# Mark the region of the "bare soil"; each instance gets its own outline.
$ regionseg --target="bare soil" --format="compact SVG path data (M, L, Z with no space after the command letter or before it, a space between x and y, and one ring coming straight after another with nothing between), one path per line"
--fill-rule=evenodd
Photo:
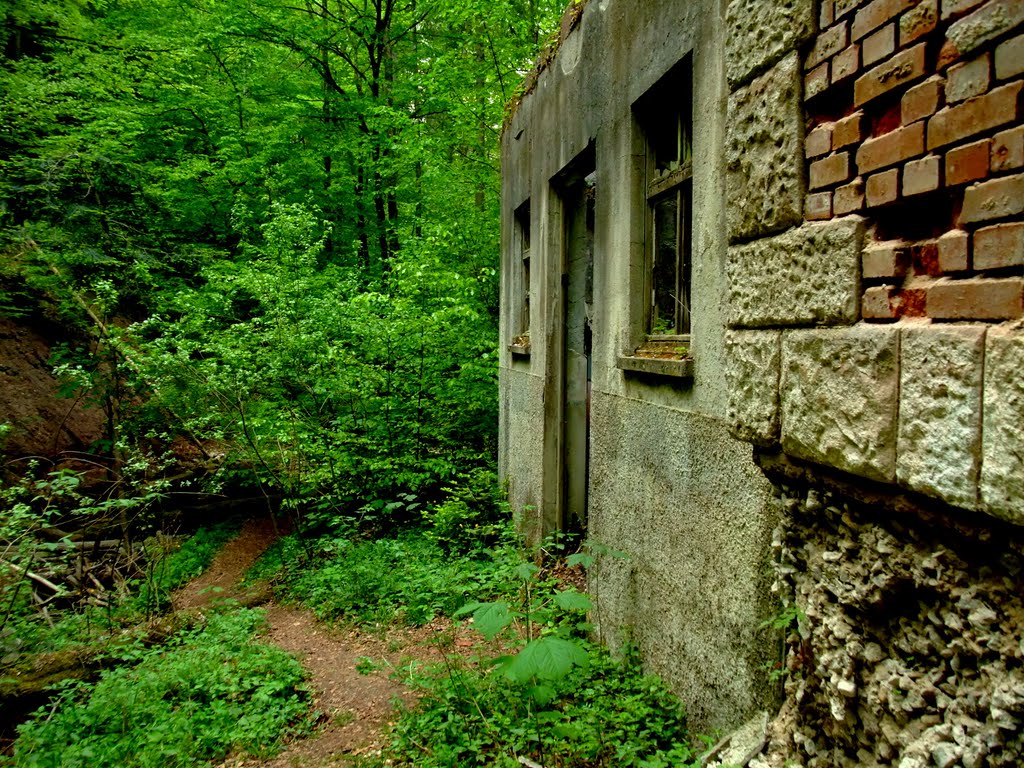
M273 759L231 758L221 768L306 768L357 764L360 759L379 755L385 743L387 728L394 720L399 703L413 704L416 696L391 674L401 665L440 660L447 649L466 649L471 643L445 619L414 629L386 628L377 633L353 628L336 628L321 624L309 610L267 600L264 604L268 625L266 639L296 656L307 670L317 709L321 714L318 728L310 737L293 742ZM206 572L172 597L175 610L200 609L222 598L253 602L252 595L270 595L266 587L240 588L240 581L248 569L279 535L271 519L247 521L237 537L226 545Z

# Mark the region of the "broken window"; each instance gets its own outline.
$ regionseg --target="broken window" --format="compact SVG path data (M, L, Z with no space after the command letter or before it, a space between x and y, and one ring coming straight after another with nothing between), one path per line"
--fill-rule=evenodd
M515 298L513 306L513 347L517 349L529 347L531 283L530 264L531 242L530 202L527 200L514 211L514 220L515 242L513 251L516 255L513 267L515 271Z
M521 298L519 305L519 333L529 333L529 202L528 200L515 211L515 220L519 235L519 278L522 289Z
M641 98L634 109L646 142L647 164L644 190L647 204L646 287L649 296L646 329L649 336L684 336L690 333L691 319L690 275L691 270L690 232L692 179L690 62L688 57L678 64Z

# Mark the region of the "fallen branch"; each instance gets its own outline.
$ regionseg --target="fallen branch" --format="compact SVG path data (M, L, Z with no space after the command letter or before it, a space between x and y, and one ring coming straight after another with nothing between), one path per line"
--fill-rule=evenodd
M47 579L27 569L12 563L4 561L8 568L25 576L56 593L61 593L62 589Z
M524 756L518 756L518 762L522 765L527 767L525 768L545 768L541 764L537 763L530 759Z

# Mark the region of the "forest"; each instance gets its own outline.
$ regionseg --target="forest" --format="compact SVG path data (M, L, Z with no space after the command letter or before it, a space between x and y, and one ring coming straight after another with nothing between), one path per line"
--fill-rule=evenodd
M245 578L269 583L276 597L308 606L326 623L423 625L439 616L474 623L483 644L474 665L417 677L424 703L404 714L387 756L353 759L350 765L676 765L691 756L678 703L630 657L613 662L589 636L588 599L563 578L567 569L582 574L595 552L558 540L528 552L519 540L496 475L499 206L498 138L524 76L558 27L564 3L546 0L8 0L0 10L0 317L23 326L59 330L48 363L68 403L102 414L102 436L74 454L27 457L3 452L14 427L0 414L3 518L0 522L0 690L7 729L0 765L206 765L233 755L265 757L321 725L298 662L262 640L266 620L242 600L208 612L172 612L172 593L203 570L227 540L256 515L272 514L281 535Z

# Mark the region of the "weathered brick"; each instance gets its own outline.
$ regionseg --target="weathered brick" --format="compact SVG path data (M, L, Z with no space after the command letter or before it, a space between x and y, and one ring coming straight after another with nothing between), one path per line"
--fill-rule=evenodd
M832 134L833 149L837 150L859 142L862 140L862 132L863 112L858 111L836 122L833 127Z
M875 207L884 205L897 201L899 194L899 169L892 169L887 171L870 176L867 180L866 187L866 202L868 207Z
M947 30L947 38L963 56L967 56L987 43L999 37L1024 22L1024 0L991 0L969 15L953 23Z
M904 287L896 297L897 307L897 313L899 317L914 318L922 318L926 317L926 293L924 288L912 288Z
M832 82L837 83L855 75L859 71L860 65L860 45L855 43L849 46L835 56L832 60Z
M969 233L963 230L951 230L940 236L937 240L937 253L939 269L944 273L962 272L968 270Z
M904 47L934 31L937 25L939 14L937 4L938 0L925 0L905 13L899 19L899 47Z
M819 28L823 29L831 25L835 19L835 13L834 0L821 0L819 11Z
M946 155L946 185L953 186L983 179L988 176L990 164L990 148L991 140L986 139L950 150Z
M835 0L835 18L838 20L859 6L862 0Z
M893 53L896 47L896 26L894 22L882 27L866 37L861 42L861 54L863 65L869 66Z
M832 148L833 123L826 123L816 127L807 134L805 141L805 157L810 158L819 157L830 152Z
M951 107L947 107L934 115L928 122L928 150L947 145L1016 121L1021 112L1021 93L1024 83L1016 82L995 89L986 94Z
M895 320L898 315L898 304L895 300L898 289L892 285L873 286L865 290L862 300L862 316L867 320Z
M986 0L942 0L942 19L947 20L955 16L958 16L971 10Z
M1016 278L997 279L975 278L952 280L943 278L927 288L927 308L928 316L935 319L956 320L1008 320L1020 317L1024 309L1024 279Z
M898 87L917 79L925 74L925 42L899 53L858 78L854 84L855 106L860 106Z
M846 21L826 29L818 35L813 46L808 54L805 64L805 69L809 70L814 68L846 47L848 40L847 32L848 32Z
M938 76L934 76L924 82L909 89L903 96L901 102L901 121L904 126L933 115L939 108L944 90L944 79Z
M951 66L947 72L947 80L945 92L947 103L953 104L984 93L988 90L990 82L991 58L987 53L969 61Z
M963 207L960 216L960 223L972 223L1014 216L1024 212L1024 174L995 179L968 187L965 193Z
M806 220L819 221L830 219L832 215L832 196L831 192L819 192L810 194L807 197L805 211Z
M994 173L1024 167L1024 126L1018 126L998 133L994 136L991 152L991 168Z
M911 266L915 275L939 276L942 274L939 267L937 243L933 238L915 242L910 246Z
M904 167L902 192L904 196L911 196L937 190L941 184L941 159L936 156L927 156L918 160L908 162Z
M865 173L889 166L924 153L924 122L917 122L863 142L858 150L856 160L859 171Z
M864 37L902 12L915 4L915 0L874 0L859 10L854 19L851 32L853 40L858 40Z
M941 72L961 58L961 53L951 41L945 40L942 45L936 58L936 62L935 67L936 71Z
M822 93L827 90L830 83L830 79L829 62L824 62L807 74L804 80L804 95L807 100Z
M850 177L850 157L848 152L839 152L811 163L809 171L809 185L811 189L819 189L847 181Z
M974 233L974 268L978 270L996 269L1008 267L1024 266L1024 222L1011 222L983 228Z
M864 181L859 177L848 184L837 188L833 196L833 211L835 216L842 216L862 209L864 205Z
M907 273L909 266L909 252L907 244L903 241L896 240L872 243L864 249L862 256L862 277L866 279L904 277Z
M1004 42L998 46L995 52L995 70L997 79L1007 79L1024 73L1024 35L1020 35Z

